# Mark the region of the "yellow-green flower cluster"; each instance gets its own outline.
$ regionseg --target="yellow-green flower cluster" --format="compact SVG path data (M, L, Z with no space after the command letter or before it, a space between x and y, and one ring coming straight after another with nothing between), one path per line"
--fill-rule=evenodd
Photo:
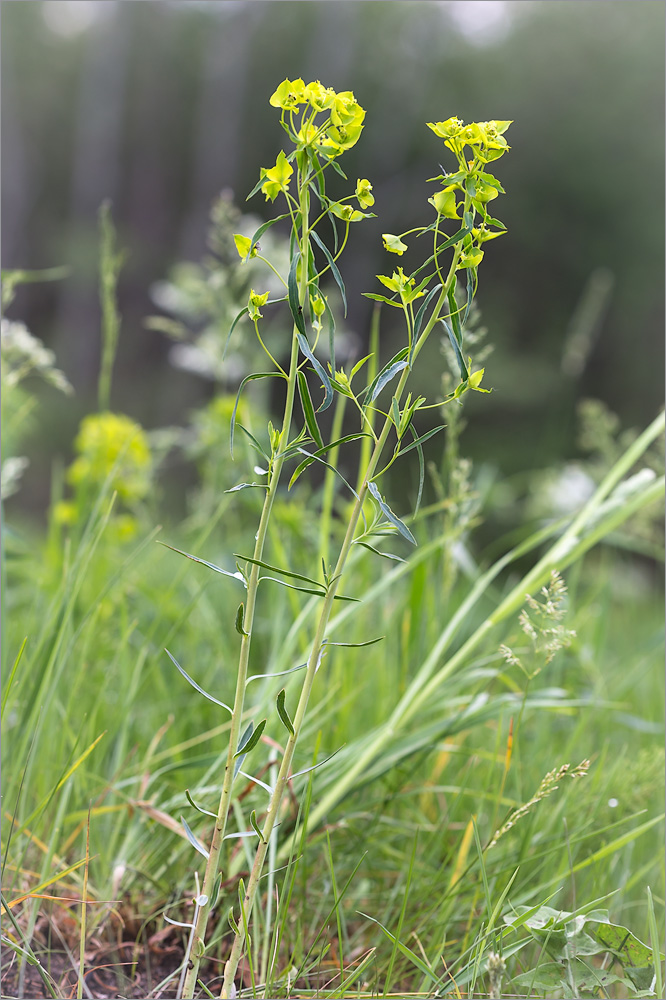
M90 498L110 480L110 489L116 492L120 501L130 506L145 497L151 487L152 456L146 436L139 424L124 415L107 412L89 415L83 419L74 445L77 456L67 471L66 479L75 490L75 499L57 503L53 513L56 523L73 526L88 514ZM111 534L117 542L130 539L136 533L137 525L135 517L127 513L115 513L109 527Z
M131 503L143 498L150 488L151 454L145 434L140 425L124 415L107 412L86 416L82 423L74 445L78 456L68 470L67 477L70 484L76 487L84 485L99 489L111 475L111 487L123 502Z
M427 123L436 135L444 139L445 145L455 153L460 161L463 156L464 147L468 145L472 148L475 158L483 162L489 162L502 156L504 152L510 148L503 134L513 122L509 120L496 120L466 124L455 116L445 121L436 123Z
M298 150L309 150L321 153L328 159L334 159L353 146L359 140L366 111L358 104L352 91L337 92L331 88L326 88L317 80L306 85L302 79L293 80L285 79L270 97L270 105L282 109L282 121ZM293 170L284 151L280 151L274 167L261 169L261 177L264 181L260 189L272 202L280 191L287 192ZM360 203L372 204L371 187L362 187ZM318 116L325 113L327 118L318 120ZM300 121L295 117L300 111Z

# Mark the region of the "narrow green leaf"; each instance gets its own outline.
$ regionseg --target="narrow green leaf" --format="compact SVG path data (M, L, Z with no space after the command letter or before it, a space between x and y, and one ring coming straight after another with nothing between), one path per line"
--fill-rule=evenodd
M320 582L310 577L289 571L280 567L275 566L261 560L259 560L236 553L233 555L238 559L243 560L252 564L257 565L272 572L276 572L288 577L310 583L318 587L322 586Z
M655 993L657 997L663 993L662 968L661 938L658 930L651 888L647 885L648 909L648 918L652 956L652 964L655 975Z
M373 354L369 354L364 357L357 362L352 368L350 375L350 382L354 376L361 368L364 365L369 361Z
M181 815L180 819L188 839L194 848L207 860L209 859L209 853L206 849L196 837L184 818Z
M297 251L293 256L288 277L288 302L294 324L301 335L305 338L306 333L302 306L299 301L297 278L297 270L298 264L301 258L301 254Z
M299 453L306 455L308 460L316 461L332 471L344 484L356 499L359 499L357 492L335 466L327 462L322 458L317 456L303 448L298 448ZM290 486L296 475L295 472L290 482Z
M273 225L289 217L288 213L285 213L261 224L252 237L250 247L246 256L246 261L249 257L249 255L256 245L261 236ZM263 178L259 185L264 183Z
M421 445L430 438L444 429L445 425L442 425L430 430L414 440L408 445L405 447L400 449L399 455L402 456ZM414 433L414 429L410 427L410 430Z
M400 411L398 401L394 395L391 401L391 411L393 419L394 424L397 432L399 433L400 419Z
M297 333L297 338L301 351L310 362L322 381L322 385L324 389L325 395L324 399L317 412L327 409L333 398L333 391L329 376L321 364L315 357L304 334Z
M455 296L455 288L456 282L454 281L449 288L447 295L450 315L449 316L455 337L462 352L463 342L462 329L460 320L460 316Z
M188 801L193 808L200 813L216 819L217 815L214 813L203 808L196 804L191 795L188 788L185 792Z
M377 919L366 914L359 910L358 913L378 925L385 935L418 970L432 982L439 984L441 977L438 973L434 972L420 957L394 935L382 924Z
M381 390L395 375L399 371L407 367L408 363L407 359L409 352L409 348L407 347L402 349L396 354L366 388L362 394L368 402L373 402Z
M335 342L335 335L336 327L334 315L329 305L326 297L322 296L325 307L325 314L327 318L328 326L329 351L331 371L335 373L336 367Z
M242 636L247 636L250 634L244 630L244 605L245 604L241 603L238 608L236 615L235 624L236 631Z
M308 663L298 664L297 666L286 670L263 674L254 674L247 678L246 685L255 680L287 675L306 668Z
M215 572L244 583L244 578L239 572L233 573L222 568L208 561L188 553L158 540L158 543L171 550L197 563L204 565Z
M253 721L250 721L239 740L237 751L238 753L242 752L246 743L250 738L254 729L254 725Z
M232 415L230 427L230 452L233 459L233 448L236 419L236 415L242 391L244 387L249 381L266 378L274 377L281 378L285 378L284 374L280 372L265 372L261 373L253 373L243 378L238 389Z
M320 248L324 254L331 270L333 276L340 291L342 299L344 311L343 316L347 317L347 302L345 288L343 280L339 270L329 251L325 245L313 229L311 235L313 240Z
M246 742L242 743L234 756L235 759L242 754L244 756L254 748L260 740L267 721L266 719L262 720L248 737Z
M382 551L366 542L359 541L354 544L358 544L379 556L401 563L406 562L403 558L393 554Z
M323 589L318 590L297 585L278 578L267 576L262 576L258 579L262 581L274 582L286 588L319 597L325 597L327 592Z
M379 490L374 482L369 482L368 487L369 491L380 507L386 517L397 529L404 538L416 546L416 540L405 524L396 516L382 497Z
M259 488L267 490L269 488L267 483L240 483L234 487L223 491L225 493L232 493L241 491L246 489L255 488ZM239 427L242 425L238 425Z
M222 879L222 872L220 871L216 877L213 890L212 896L212 900L210 908L211 913L215 909L219 901Z
M380 636L370 640L355 643L349 642L334 642L327 639L324 640L323 645L328 646L335 646L349 648L358 648L372 645L383 640L386 636Z
M417 312L414 323L413 338L413 345L417 341L426 312L432 301L442 287L441 283L437 283L429 293Z
M410 431L415 439L411 445L417 449L419 464L419 480L416 503L414 509L414 518L417 515L420 508L424 485L425 469L424 457L422 445L422 439L417 437L414 428L410 426ZM435 432L442 428L437 428L433 430Z
M215 698L198 685L187 673L180 665L167 648L165 651L178 670L191 686L207 699L213 703L227 710L232 714L232 710L229 706Z
M2 705L0 711L0 720L4 715L5 705L18 667L22 657L24 650L26 646L28 637L26 636L23 641L16 657L9 677L4 686L4 690L2 698Z
M371 436L363 431L358 433L346 435L333 441L312 453L302 462L298 465L291 478L288 487L290 489L306 468L328 451L342 444L365 437Z
M307 428L311 436L319 448L323 448L323 440L317 424L314 408L312 403L306 378L304 373L298 370L298 382L299 392L305 420Z
M224 361L226 355L226 351L231 337L235 328L238 323L249 311L248 307L245 307L236 315L228 332L226 337L222 354L222 361Z
M366 297L374 301L381 302L393 307L400 309L402 308L401 304L382 295L377 293L362 293L363 297Z
M251 446L264 461L270 464L271 459L269 455L256 438L245 426L237 422L235 426L245 434L249 441Z
M296 778L311 772L323 766L339 753L344 748L344 744L323 760L318 762L315 764L290 775L290 779Z
M254 831L258 837L261 843L265 843L262 833L258 825L256 818L256 811L252 810L250 817L250 823Z
M285 727L292 736L294 735L294 728L291 720L285 706L285 701L286 693L284 688L277 694L277 702L276 702L278 714Z
M448 325L447 321L442 318L440 321L443 325L449 337L450 342L455 354L460 371L462 381L467 381L469 378L469 374L466 367L460 347L451 327Z
M231 929L235 935L240 937L240 930L234 918L233 912L233 905L229 910L227 916L227 920L229 925Z
M467 289L466 287L467 299L461 322L463 329L465 327L476 290L477 278L477 267L469 267L467 270Z

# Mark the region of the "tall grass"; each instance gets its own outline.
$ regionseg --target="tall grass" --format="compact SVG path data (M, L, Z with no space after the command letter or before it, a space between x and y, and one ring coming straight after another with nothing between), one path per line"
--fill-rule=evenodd
M242 403L215 410L221 433L232 432L240 468L267 461L265 486L237 491L237 468L214 461L206 467L221 493L205 517L195 508L181 527L151 528L151 497L133 429L65 513L57 486L44 539L19 521L7 540L2 714L6 771L3 819L3 939L9 950L12 988L22 997L33 965L51 996L66 995L66 975L49 975L49 942L59 932L77 995L87 995L86 954L102 941L135 941L135 963L152 932L172 925L182 961L168 979L180 995L315 996L573 996L659 996L663 981L659 937L663 921L662 797L662 604L642 562L612 546L620 529L660 507L665 483L652 470L651 447L663 432L663 414L612 458L590 499L571 515L521 527L520 539L493 556L477 549L469 526L475 499L460 462L459 421L450 419L445 444L428 443L448 491L398 520L373 482L386 441L402 426L408 365L367 361L364 427L354 499L341 481L344 419L357 404L332 364L328 373L300 341L300 307L308 313L314 271L298 265L312 253L307 165L300 161L291 272L285 280L294 329L281 432L269 429L266 459L256 457L261 411ZM412 361L440 317L461 387L473 388L473 369L459 348L454 289L464 244L452 244L452 264L437 287L419 326L402 289ZM107 213L101 283L106 321L100 408L109 406L118 320L114 291L119 261ZM327 463L320 480L287 491L282 466L304 459L289 443L291 436ZM328 451L315 448L321 432L312 397L338 391ZM397 388L382 411L372 392L393 374ZM300 351L320 379L309 388ZM244 313L264 308L253 292Z

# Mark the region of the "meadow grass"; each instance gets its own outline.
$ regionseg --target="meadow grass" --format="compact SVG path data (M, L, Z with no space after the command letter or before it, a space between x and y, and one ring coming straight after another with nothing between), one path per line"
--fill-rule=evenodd
M294 782L294 795L281 816L280 847L270 867L293 864L270 879L278 891L271 915L264 897L254 917L255 980L280 996L290 973L294 995L419 993L421 996L483 990L485 958L501 929L501 918L522 905L548 904L569 911L603 897L614 922L630 927L645 942L651 940L646 885L651 888L662 921L662 609L657 593L618 593L635 559L606 546L579 559L568 573L569 605L565 625L577 633L572 643L528 683L498 653L500 643L523 643L515 614L509 615L404 727L397 728L345 789L354 761L367 754L412 683L444 625L438 605L447 536L441 536L442 509L433 509L415 528L423 544L401 564L378 565L378 560L359 548L347 585L364 603L349 605L332 621L331 637L349 641L384 635L377 645L351 650L331 647L313 692L313 707L304 730L303 746L315 747L318 759L339 751L325 766ZM81 908L66 901L82 898L89 810L88 934L118 925L121 899L143 921L138 936L157 926L165 905L174 919L187 919L191 896L192 849L179 823L182 814L202 838L209 820L198 820L183 791L205 809L214 809L228 720L215 705L201 699L164 657L164 642L198 683L223 701L232 694L237 634L219 620L233 621L235 585L202 567L189 566L155 543L155 533L122 548L105 537L111 498L103 493L74 552L51 538L10 537L6 555L11 586L5 600L7 671L28 636L10 685L5 683L2 721L5 742L4 893L21 919L25 943L44 953L40 925L61 908L80 920ZM256 674L287 668L304 655L303 629L289 625L293 599L289 591L267 585L256 639ZM534 794L546 772L568 762L592 761L588 777L564 785L529 812L492 849L482 850L508 815ZM453 646L461 646L518 582L505 570L460 620ZM168 541L223 563L228 555L227 521ZM292 565L304 559L317 524L306 508L285 508ZM509 977L544 962L543 941L526 935L514 960L509 939L503 945ZM226 865L232 883L222 890L233 898L233 884L251 862L244 841L230 840ZM261 808L261 790L249 782L237 799L235 823L249 830L249 810ZM252 705L269 705L285 679L288 705L291 678L256 680ZM451 611L464 606L472 584L459 572L450 598ZM237 538L250 535L253 503L235 514ZM271 747L255 761L252 774L270 775ZM298 829L298 813L309 812L310 823L292 845L290 832ZM230 930L223 919L216 922L211 951ZM299 768L312 764L312 748L296 756ZM512 724L513 750L507 771L507 743ZM306 621L309 601L298 597Z
M364 394L355 398L344 371L323 371L301 330L307 300L313 329L325 312L309 240L318 243L344 297L338 270L310 223L308 186L316 184L304 154L298 162L298 197L289 208L294 229L286 294L294 327L288 375L269 354L286 386L281 433L268 426L267 473L256 467L257 429L267 417L259 402L217 400L207 414L218 430L203 448L202 483L183 524L162 526L147 438L132 420L107 411L120 322L114 294L120 264L108 207L102 210L101 289L103 344L98 413L84 420L64 487L56 476L45 537L15 516L4 537L3 728L5 795L3 810L3 916L11 995L26 996L35 968L48 995L92 996L88 974L110 954L121 997L162 940L173 944L174 963L150 994L286 997L659 996L662 988L663 872L663 613L655 567L658 533L637 537L664 500L653 444L663 435L663 413L641 433L609 448L587 500L561 518L529 518L485 553L474 538L481 512L474 473L460 455L461 422L452 414L443 438L428 443L434 496L420 506L427 432L407 447L406 431L423 397L401 397L414 360L440 317L458 383L444 414L484 376L460 350L480 259L473 212L487 213L465 184L462 230L439 246L453 253L446 277L437 258L442 216L457 218L447 190L434 199L434 286L419 314L413 310L414 284L400 269L382 283L401 297L409 345L381 370L376 313ZM396 518L376 484L385 444L397 431L397 451L419 450L411 515ZM328 449L302 451L322 439L299 349L319 377L328 404L338 392ZM353 474L342 452L346 414L356 404L366 431ZM259 181L268 198L289 187L285 154ZM281 477L283 464L325 456L319 478ZM472 141L488 152L502 122L470 126ZM250 292L245 314L257 325L268 296ZM235 465L218 457L217 440L235 433ZM326 200L320 185L318 198L347 228L354 211ZM259 489L238 483L238 467L269 477ZM456 301L456 269L467 273L467 307ZM355 124L331 129L335 144L355 141ZM373 401L399 375L387 413ZM431 128L443 137L464 126L452 118ZM369 182L358 180L355 198L372 205ZM335 97L351 117L363 111L345 94ZM386 249L403 254L401 238L385 234ZM255 241L240 236L239 254L250 257ZM294 95L278 87L278 104L287 109Z

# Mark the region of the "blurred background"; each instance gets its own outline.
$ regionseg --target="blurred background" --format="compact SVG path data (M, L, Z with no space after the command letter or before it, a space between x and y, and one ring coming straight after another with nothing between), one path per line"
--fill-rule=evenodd
M464 451L509 477L577 457L576 405L587 396L601 400L628 426L643 427L656 413L663 397L664 219L664 4L659 0L559 0L555 2L399 2L113 2L109 0L26 0L2 4L2 268L70 268L65 279L21 286L8 312L53 350L76 393L69 399L44 385L39 418L20 450L31 459L22 491L10 502L38 518L48 503L52 456L68 461L79 420L95 406L100 356L100 313L98 291L98 207L108 197L121 244L127 251L118 290L122 327L110 405L151 429L186 426L192 413L222 389L234 392L240 378L233 366L213 373L186 353L210 321L206 310L183 306L183 286L192 276L181 262L199 262L210 253L210 210L217 204L217 223L232 205L266 219L272 214L261 195L244 204L262 165L272 165L284 135L268 98L283 77L317 79L338 90L351 89L367 111L365 133L342 164L351 181L366 176L374 186L376 218L354 227L342 263L350 305L345 332L360 357L373 307L360 293L378 290L375 276L397 265L382 249L381 232L398 233L431 219L426 178L438 174L447 152L425 124L455 115L467 120L514 119L508 137L512 149L495 170L507 192L496 209L509 234L487 248L477 300L492 351L485 381L495 393L469 401ZM435 341L419 389L429 396L438 392L444 363ZM382 357L395 353L399 335L384 317ZM178 485L188 478L174 458L170 475ZM179 352L163 329L178 324Z

